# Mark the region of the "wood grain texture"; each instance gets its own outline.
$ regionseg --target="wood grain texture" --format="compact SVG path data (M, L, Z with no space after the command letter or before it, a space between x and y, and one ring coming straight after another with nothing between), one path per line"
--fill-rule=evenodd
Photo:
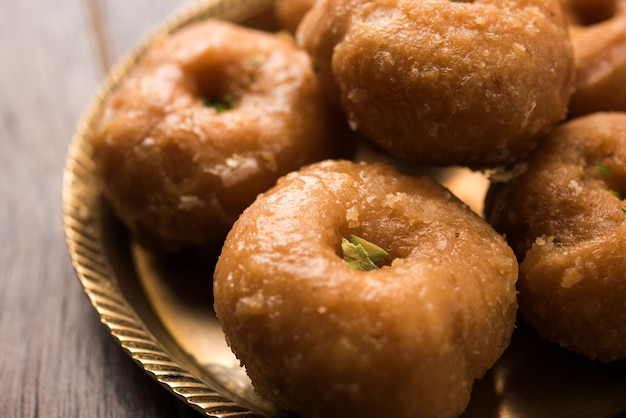
M150 0L131 2L119 0L59 0L52 2L41 0L3 0L0 4L0 142L2 146L0 154L0 307L0 417L197 417L201 415L179 401L142 371L117 345L101 324L83 292L70 264L63 235L60 197L63 168L66 154L76 122L93 93L106 67L126 49L138 41L144 31L181 3L173 0Z

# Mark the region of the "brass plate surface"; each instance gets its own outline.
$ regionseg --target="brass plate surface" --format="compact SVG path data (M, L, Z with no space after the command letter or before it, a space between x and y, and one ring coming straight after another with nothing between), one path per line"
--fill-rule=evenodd
M190 4L161 23L112 69L78 124L67 158L63 186L64 225L68 250L77 275L92 305L112 336L143 370L183 401L210 417L293 417L256 396L244 371L226 344L212 307L212 271L219 249L202 261L191 255L156 256L135 244L123 226L117 221L102 197L97 182L90 144L92 125L108 96L135 66L154 39L203 18L212 17L239 22L248 26L269 30L275 30L271 0L203 0ZM609 418L626 415L626 363L605 364L589 361L542 340L521 322L506 353L483 379L476 382L470 404L463 417L498 418L572 417ZM482 177L455 169L436 175L475 210L480 211L486 183ZM377 157L367 153L357 158L370 159Z

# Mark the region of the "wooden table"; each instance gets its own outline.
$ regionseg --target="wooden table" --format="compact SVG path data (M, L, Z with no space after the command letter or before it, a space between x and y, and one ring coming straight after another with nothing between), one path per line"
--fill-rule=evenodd
M65 157L76 122L106 70L125 51L140 40L143 34L164 16L182 5L182 0L1 0L0 5L0 236L0 395L0 417L196 417L203 416L178 400L141 370L122 350L103 327L83 292L70 264L63 235L61 205L61 186Z

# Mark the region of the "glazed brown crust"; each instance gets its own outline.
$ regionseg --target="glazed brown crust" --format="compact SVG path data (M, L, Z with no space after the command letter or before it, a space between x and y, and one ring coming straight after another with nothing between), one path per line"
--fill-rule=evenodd
M305 15L312 7L316 0L277 0L275 3L275 11L277 19L281 27L294 35L297 30L297 28Z
M494 166L513 160L533 146L537 138L565 116L573 85L573 68L570 44L563 15L558 1L477 1L469 2L396 0L390 1L320 0L304 19L297 34L299 42L311 53L314 65L327 91L343 108L352 126L395 155L424 163L447 165Z
M482 376L507 347L515 319L517 262L502 237L440 185L427 178L409 177L386 165L327 160L286 176L271 190L261 196L241 216L229 234L215 272L214 288L215 308L231 348L243 362L258 394L307 417L456 417L466 408L474 379ZM371 273L354 270L340 257L340 239L354 233L389 250L388 265Z
M570 19L570 30L575 61L576 75L576 90L572 97L570 105L570 115L574 117L601 111L626 111L626 41L626 0L563 0Z
M622 198L626 191L626 113L600 113L573 120L554 131L528 159L526 172L507 185L492 189L486 208L487 219L505 235L521 261L519 285L520 312L547 338L588 357L609 361L626 358L626 310L623 302L626 296L626 277L624 273L624 248L626 244L626 205Z
M295 46L292 39L217 21L208 20L188 27L153 44L147 54L105 105L102 117L93 134L94 157L105 193L116 213L141 241L166 249L176 249L187 246L206 246L221 242L235 219L258 194L272 186L278 177L307 163L333 156L346 129L329 107L312 72L308 55ZM235 108L221 112L205 102L230 96Z

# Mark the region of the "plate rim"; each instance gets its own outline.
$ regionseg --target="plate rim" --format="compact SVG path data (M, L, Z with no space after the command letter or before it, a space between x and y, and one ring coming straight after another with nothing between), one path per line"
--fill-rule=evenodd
M211 17L234 21L240 21L269 10L273 4L273 0L198 0L184 5L156 24L137 44L121 57L107 73L80 117L73 134L64 165L61 196L65 242L73 269L84 291L101 322L121 348L150 376L178 398L206 416L215 418L234 417L261 417L203 381L174 358L139 316L132 304L124 295L106 249L102 225L104 215L100 204L102 196L99 187L93 187L97 182L94 163L91 156L90 138L94 120L100 112L107 97L133 68L157 38L166 35L195 21Z

